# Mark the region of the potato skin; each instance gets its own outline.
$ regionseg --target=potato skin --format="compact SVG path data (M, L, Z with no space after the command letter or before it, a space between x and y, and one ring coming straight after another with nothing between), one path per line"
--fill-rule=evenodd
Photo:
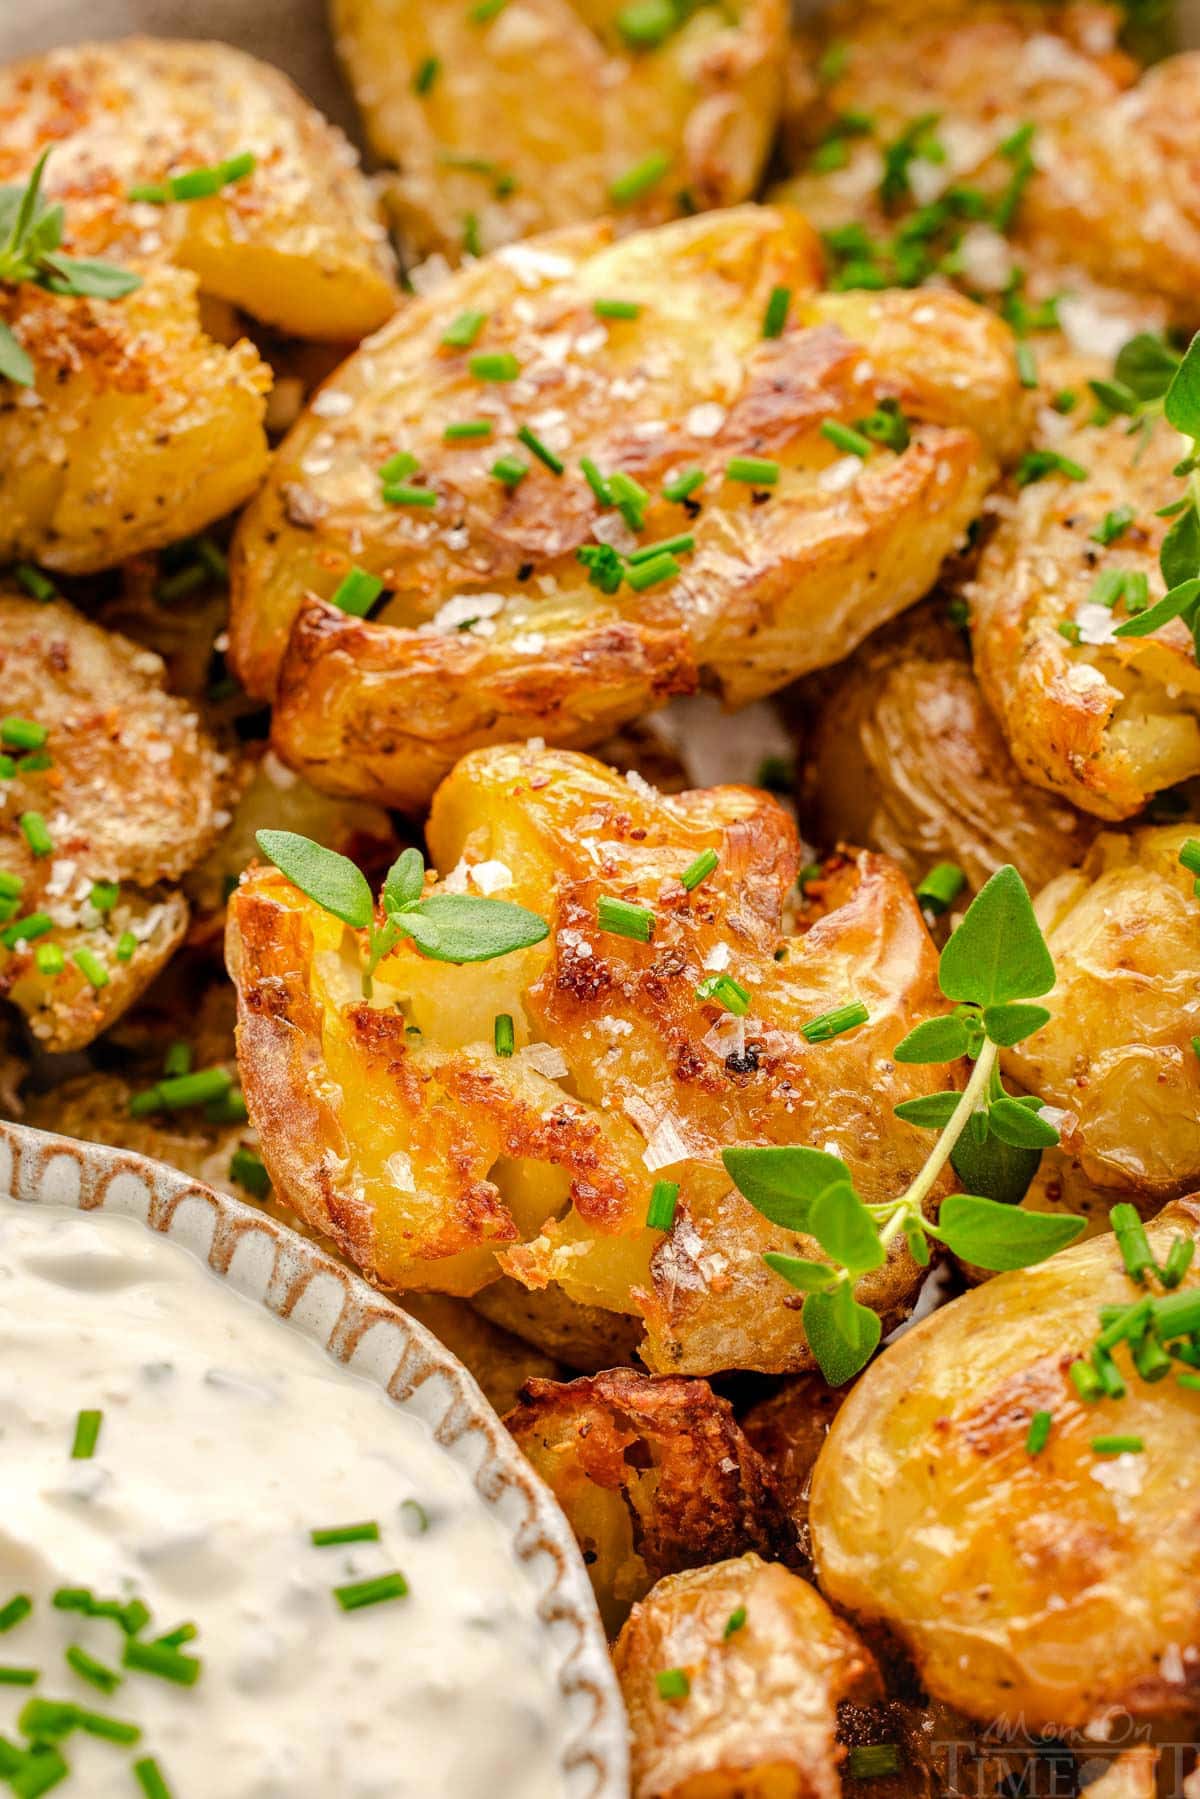
M472 867L512 880L502 893L546 917L552 934L536 947L471 967L434 963L404 943L378 968L376 1004L361 1000L355 940L275 872L251 871L229 903L228 963L239 990L239 1056L248 1103L276 1184L296 1208L382 1283L472 1294L504 1271L535 1291L554 1283L572 1301L642 1320L641 1357L657 1372L703 1373L735 1367L782 1371L813 1366L790 1290L762 1263L761 1252L806 1243L770 1225L731 1188L719 1152L733 1142L836 1142L865 1198L898 1193L926 1161L927 1137L894 1117L893 1104L960 1079L960 1071L896 1066L889 1053L917 1020L939 1009L935 952L903 876L881 857L844 862L827 911L799 938L783 938L780 912L797 874L798 848L791 820L769 796L733 786L668 797L571 752L509 748L469 756L437 795L427 832L432 858L470 890ZM897 1322L920 1280L906 1250L894 1243L890 1261L859 1283L859 1298ZM597 929L600 893L652 900L659 922L649 945ZM851 994L869 1006L870 1023L827 1043L808 1044L799 1027ZM695 992L714 956L754 997L742 1022ZM651 1232L644 1223L654 1181L674 1174L683 1188L671 1233ZM707 847L719 854L718 870L689 897L677 877ZM491 1043L496 1014L513 1016L518 1054L498 1059Z
M505 1421L519 1447L554 1492L580 1543L607 1631L614 1637L632 1607L663 1576L716 1561L754 1547L773 1557L795 1557L795 1539L765 1463L740 1431L728 1402L714 1395L706 1381L643 1375L630 1369L610 1371L564 1383L531 1379Z
M1002 1057L1006 1073L1064 1112L1062 1145L1096 1184L1118 1189L1111 1197L1157 1202L1194 1189L1200 1180L1200 1065L1191 1042L1200 1032L1200 920L1191 875L1179 864L1178 855L1195 828L1172 826L1099 836L1083 869L1052 882L1034 902L1056 966L1057 986L1043 1002L1053 1014L1045 1028Z
M1080 1243L1038 1267L990 1280L905 1334L866 1371L843 1406L816 1465L810 1521L818 1579L831 1602L861 1619L888 1624L912 1655L929 1693L983 1720L1022 1718L1025 1730L1082 1728L1118 1705L1137 1718L1194 1714L1200 1692L1200 1660L1177 1649L1192 1642L1200 1587L1200 1545L1192 1494L1200 1425L1196 1395L1168 1380L1151 1385L1130 1374L1127 1397L1084 1405L1067 1376L1068 1364L1095 1341L1098 1307L1137 1297L1112 1235ZM1200 1236L1200 1202L1172 1204L1147 1230L1160 1262L1176 1235ZM1107 1432L1139 1435L1146 1450L1125 1464L1095 1455L1090 1441ZM1037 1408L1054 1414L1050 1443L1034 1458L1023 1447L1030 1420Z
M68 960L62 974L44 976L35 967L34 946L0 950L0 991L27 1015L34 1036L47 1049L75 1049L89 1042L134 1000L184 935L189 911L176 883L209 849L219 830L229 779L228 765L188 705L163 691L159 658L96 626L62 602L41 603L0 590L0 687L5 711L47 726L50 767L5 781L7 803L0 817L0 867L23 881L16 918L46 911L55 921L55 931L40 941L59 943ZM39 812L48 824L54 851L45 857L34 856L17 822L25 812ZM70 958L83 947L97 954L109 978L96 990ZM102 916L89 902L93 882L118 882L118 902ZM129 960L117 959L116 944L127 930L138 940Z
M497 253L411 304L336 374L279 449L270 480L241 522L233 550L232 660L249 691L275 699L274 740L283 757L319 785L417 809L460 754L486 743L532 736L582 746L703 682L736 706L843 656L873 628L927 590L978 510L999 463L1019 451L1029 423L1006 326L954 295L817 295L820 253L809 227L793 213L743 206L612 241L612 224L587 225ZM606 597L588 583L575 551L598 536L634 546L623 520L601 507L578 466L581 455L634 476L652 495L672 473L697 466L708 473L699 513L653 498L642 535L652 543L687 529L696 540L677 579ZM826 419L857 419L891 394L915 422L907 451L880 450L855 468L819 431ZM392 596L369 623L325 604L352 563L376 573ZM419 459L419 483L439 496L433 508L384 503L378 469L398 447ZM759 489L723 477L730 458L750 452L781 463L779 484ZM521 366L516 381L484 384L469 373L476 353L512 352ZM763 311L776 284L793 290L791 322L780 339L762 337ZM453 350L440 341L450 320L466 309L488 314L472 348ZM511 434L530 424L567 466L559 477L530 457ZM482 415L495 424L486 444L444 443L445 424ZM531 470L512 492L489 473L498 453L518 449ZM593 300L614 293L643 305L636 321L598 321Z
M226 44L134 37L112 43L78 44L0 68L0 181L24 179L41 149L53 146L45 183L49 199L67 204L67 249L138 267L169 260L196 273L201 289L292 335L354 343L388 317L398 300L384 230L352 149L280 71ZM256 169L210 198L160 207L128 202L126 190L247 152L256 156Z
M617 1642L614 1658L630 1718L633 1758L632 1799L839 1799L837 1708L842 1699L874 1697L879 1676L870 1653L813 1588L784 1568L751 1554L664 1578L635 1610ZM687 1698L667 1701L657 1692L657 1674L680 1667L690 1680ZM738 1608L744 1608L745 1623L726 1636L727 1623Z
M734 205L755 191L770 147L781 102L787 20L784 0L739 0L727 9L702 4L658 47L629 53L615 27L620 7L611 0L510 0L500 16L480 24L455 0L430 0L418 7L382 0L331 0L334 38L376 156L398 168L387 189L391 212L406 244L418 259L436 250L456 262L463 253L468 218L475 222L471 240L488 252L513 239L601 216L614 209L609 185L657 150L670 153L670 168L643 197L618 209L623 223L646 225L692 210ZM431 55L438 60L436 79L418 94L413 80Z
M931 607L912 611L875 636L817 687L808 784L821 841L851 840L890 855L915 882L937 863L948 860L961 866L976 890L1004 863L1014 864L1032 891L1083 859L1096 827L1090 819L1029 784L1019 773L976 681L960 633Z

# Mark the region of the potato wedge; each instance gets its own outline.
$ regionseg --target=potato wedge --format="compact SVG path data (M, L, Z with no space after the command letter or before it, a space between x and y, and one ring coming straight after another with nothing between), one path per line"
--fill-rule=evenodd
M46 1049L75 1049L89 1042L131 1003L182 938L189 914L177 882L209 849L226 818L228 766L188 705L163 691L160 659L95 626L62 602L41 603L0 591L0 687L5 715L46 731L45 742L24 750L7 747L15 766L4 784L6 803L0 818L0 871L22 883L17 894L4 897L0 953L0 991L26 1014L35 1037ZM39 968L38 946L62 952L62 970Z
M765 1464L739 1429L728 1402L715 1396L706 1381L617 1370L563 1383L532 1379L506 1421L521 1450L554 1492L579 1541L607 1631L614 1637L631 1609L661 1577L754 1549L785 1559L795 1557L795 1539Z
M767 1462L796 1531L802 1552L807 1559L811 1553L808 1513L812 1471L833 1421L849 1389L831 1389L817 1373L790 1378L773 1393L753 1404L739 1420L746 1436Z
M1020 449L1028 422L1006 327L955 295L818 295L816 241L797 215L747 206L615 241L603 222L499 252L408 307L338 372L279 450L270 482L244 516L233 547L232 661L249 691L276 698L274 740L283 757L320 786L418 808L461 753L488 742L531 736L584 745L703 681L736 706L847 654L871 630L923 593L963 536L1000 464ZM582 456L635 480L647 494L642 547L685 533L695 543L648 588L600 592L576 552L636 551L639 541L617 510L601 505L579 465ZM913 421L909 448L848 457L821 433L825 421L850 422L892 396ZM376 574L390 594L371 623L326 603L353 563ZM397 452L416 460L405 503L385 502L379 469ZM775 285L793 289L791 321L780 339L763 338L763 313ZM657 497L664 480L695 467L707 476L686 507ZM483 312L472 346L448 348L441 339L453 320ZM598 320L593 303L611 295L643 308L637 320ZM478 418L492 423L487 441L444 441L445 427ZM499 456L518 452L529 471L511 488L490 473ZM484 381L476 357L515 357L517 379ZM762 482L726 478L730 463L747 455L767 462ZM531 430L537 451L515 440Z
M426 958L405 940L378 967L373 1002L362 999L359 939L274 871L251 871L229 903L228 963L239 991L239 1055L247 1097L278 1191L383 1284L472 1294L504 1271L536 1291L556 1284L570 1300L642 1321L641 1357L656 1371L702 1373L737 1367L782 1371L813 1366L790 1290L762 1263L762 1252L804 1242L771 1225L731 1188L719 1152L737 1141L837 1144L866 1199L901 1191L926 1161L926 1135L894 1118L893 1103L941 1088L959 1072L893 1064L889 1052L917 1020L938 1009L935 952L905 880L893 865L871 854L843 864L824 916L792 940L781 935L781 906L795 879L799 852L791 820L769 796L734 786L668 797L570 751L509 748L469 756L437 793L429 827L430 852L455 890L498 895L540 912L552 929L544 943L488 962L460 967ZM888 1262L861 1280L858 1296L894 1323L910 1304L920 1274L897 1239ZM597 929L599 896L640 898L658 909L652 944ZM829 1042L808 1043L800 1027L852 996L868 1005L870 1022ZM746 987L751 1009L740 1019L695 991L718 968ZM658 1178L675 1177L682 1193L670 1233L646 1227L647 1206ZM718 853L718 869L689 896L678 877L707 848ZM492 1033L497 1014L513 1017L517 1054L496 1056Z
M880 1682L871 1654L814 1589L791 1572L751 1554L667 1577L636 1607L617 1644L614 1659L630 1718L633 1755L632 1799L839 1799L841 1750L836 1741L837 1709L843 1699L872 1697ZM688 1689L679 1698L663 1695L658 1676L682 1673Z
M426 0L418 7L389 0L331 0L336 44L377 157L399 169L386 190L403 241L418 258L437 250L454 261L535 233L619 211L624 221L645 224L746 199L757 188L780 111L787 14L783 0L735 0L729 7L702 2L681 12L679 26L633 48L620 27L632 14L617 0L508 0L484 18L458 0ZM640 169L649 178L627 194L623 186Z
M1169 1378L1152 1385L1136 1376L1121 1351L1127 1395L1085 1405L1066 1372L1073 1357L1087 1355L1098 1331L1098 1307L1131 1304L1138 1296L1111 1234L1074 1246L1035 1268L1000 1276L949 1305L900 1338L860 1379L837 1418L815 1468L810 1517L817 1576L829 1600L861 1620L887 1623L909 1650L930 1693L979 1719L1020 1718L1026 1731L1081 1729L1120 1706L1136 1719L1195 1715L1200 1679L1193 1626L1200 1597L1200 1543L1178 1525L1193 1485L1200 1426L1198 1396ZM1190 1199L1170 1206L1147 1230L1160 1261L1177 1235L1200 1236L1200 1204ZM1052 1436L1037 1456L1024 1447L1031 1417L1040 1408L1053 1413ZM1145 1452L1121 1457L1098 1453L1092 1442L1110 1434L1141 1438ZM1200 1287L1200 1271L1185 1276L1188 1289Z
M1193 890L1194 878L1179 864L1178 855L1194 828L1176 825L1100 836L1082 869L1053 881L1034 902L1057 969L1057 986L1044 1002L1053 1015L1046 1027L1002 1057L1006 1073L1063 1112L1063 1149L1079 1160L1083 1173L1098 1185L1126 1190L1112 1195L1157 1203L1200 1184L1200 1065L1191 1040L1200 1033L1200 916Z
M48 199L65 203L69 251L142 268L165 260L194 271L204 293L231 303L263 322L299 337L354 342L384 322L398 301L386 235L352 149L279 70L226 44L134 37L110 43L78 44L0 68L0 182L24 180L41 150L52 146L46 181ZM129 190L247 154L255 156L255 169L210 197L158 206L129 201Z
M978 686L960 633L931 607L913 611L875 635L846 664L815 685L816 726L812 738L808 784L819 838L826 843L845 838L891 855L915 883L940 861L961 865L972 888L978 889L1001 864L1014 863L1032 892L1083 858L1096 828L1092 820L1027 782L1020 774Z

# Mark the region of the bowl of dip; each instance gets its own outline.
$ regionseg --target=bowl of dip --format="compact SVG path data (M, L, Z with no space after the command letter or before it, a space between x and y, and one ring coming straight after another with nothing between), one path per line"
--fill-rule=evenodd
M584 1567L566 1521L462 1365L422 1327L312 1243L255 1209L142 1157L0 1123L0 1439L5 1463L0 1521L0 1774L22 1792L75 1791L96 1799L480 1799L624 1799L628 1785L625 1717Z

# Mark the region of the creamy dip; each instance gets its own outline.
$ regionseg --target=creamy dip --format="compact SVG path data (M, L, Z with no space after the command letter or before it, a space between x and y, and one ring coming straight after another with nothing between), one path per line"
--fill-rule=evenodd
M314 1344L211 1276L185 1251L131 1219L0 1201L0 1612L15 1595L29 1595L33 1610L0 1636L0 1669L37 1669L36 1686L0 1685L0 1734L25 1749L16 1720L29 1698L64 1701L141 1727L131 1747L74 1729L59 1746L72 1772L54 1791L100 1799L138 1799L134 1762L153 1756L174 1799L563 1799L558 1704L535 1603L499 1523L419 1419L393 1406L377 1387L334 1366ZM142 1601L152 1615L137 1635L143 1644L193 1623L197 1634L176 1651L202 1661L194 1686L121 1666L126 1634L117 1621L54 1608L51 1597L62 1588L87 1589L96 1600ZM333 1590L400 1571L408 1594L344 1611ZM73 1644L123 1678L108 1697L66 1664ZM381 1540L315 1548L309 1533L375 1521ZM103 1413L94 1455L71 1459L79 1412Z

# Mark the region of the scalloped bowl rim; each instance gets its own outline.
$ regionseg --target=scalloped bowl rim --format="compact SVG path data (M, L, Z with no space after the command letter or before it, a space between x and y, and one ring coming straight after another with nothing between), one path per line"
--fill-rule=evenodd
M562 1772L565 1799L627 1799L629 1787L627 1729L624 1710L592 1590L571 1530L550 1491L526 1462L469 1371L426 1329L345 1265L264 1212L147 1157L0 1121L0 1194L20 1201L132 1217L161 1234L238 1292L304 1334L340 1366L380 1387L394 1404L424 1420L436 1444L458 1464L508 1537L516 1562L530 1585L561 1698Z

